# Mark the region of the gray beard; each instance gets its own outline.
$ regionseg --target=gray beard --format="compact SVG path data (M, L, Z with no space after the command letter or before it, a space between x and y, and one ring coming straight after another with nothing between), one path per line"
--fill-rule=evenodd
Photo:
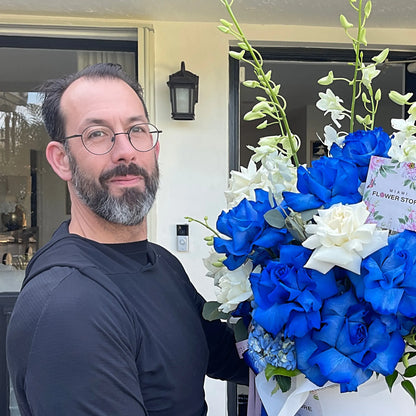
M109 222L129 226L141 224L151 208L155 199L159 183L159 166L155 158L155 167L153 171L150 175L145 169L135 164L125 165L120 165L110 171L105 173L99 177L99 185L92 179L88 178L79 168L73 156L68 152L69 161L72 173L72 183L75 189L77 195L95 214ZM107 180L115 176L124 176L127 175L143 176L145 184L145 189L143 192L137 189L129 188L125 189L121 196L112 196L109 192L107 184Z

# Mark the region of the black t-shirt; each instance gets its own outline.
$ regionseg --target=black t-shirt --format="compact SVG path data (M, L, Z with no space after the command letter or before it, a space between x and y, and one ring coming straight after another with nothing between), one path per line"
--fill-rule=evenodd
M233 335L225 325L219 322L206 322L200 317L204 301L193 287L178 260L161 247L146 241L126 244L103 245L69 234L65 223L58 231L50 244L43 248L29 266L24 286L15 306L9 325L7 340L8 363L22 416L102 416L200 416L206 413L203 386L205 374L218 378L246 383L248 370L238 357L233 344Z

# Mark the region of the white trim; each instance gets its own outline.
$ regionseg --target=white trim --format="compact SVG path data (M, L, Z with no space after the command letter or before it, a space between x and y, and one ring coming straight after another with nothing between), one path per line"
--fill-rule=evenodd
M110 40L118 40L137 41L137 27L94 27L82 26L60 27L48 25L35 25L15 24L11 25L7 24L0 24L0 35L17 36L43 37L54 38L78 38L87 39Z

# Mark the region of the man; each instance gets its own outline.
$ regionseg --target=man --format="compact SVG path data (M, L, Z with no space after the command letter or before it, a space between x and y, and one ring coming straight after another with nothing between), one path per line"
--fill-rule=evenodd
M203 385L205 375L240 382L247 382L248 371L237 355L232 334L221 322L206 322L200 317L204 300L195 290L177 259L161 247L147 241L146 216L154 200L158 185L159 130L149 122L140 87L114 64L97 64L65 78L46 83L42 89L45 93L43 116L51 140L46 149L46 158L58 176L67 182L71 199L71 220L62 224L47 245L38 251L27 268L26 277L10 321L7 338L8 365L22 416L143 416L200 416L206 414Z

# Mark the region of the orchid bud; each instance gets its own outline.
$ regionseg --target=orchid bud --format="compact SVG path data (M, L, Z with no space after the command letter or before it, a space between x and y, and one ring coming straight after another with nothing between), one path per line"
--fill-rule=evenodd
M241 60L244 57L245 51L243 50L239 52L234 51L230 51L229 54L231 57L237 60Z
M263 113L259 112L249 111L251 112L246 113L243 118L246 121L256 120L262 118L266 117L265 116Z
M340 22L342 27L346 30L353 27L353 24L352 24L348 21L344 15L340 15Z
M323 85L329 85L333 83L334 78L333 71L329 71L328 75L325 77L321 78L318 80L318 84Z
M379 64L385 61L388 56L389 52L389 48L385 48L381 53L371 59L378 64Z
M401 105L410 104L408 101L413 95L413 93L408 93L404 95L401 94L396 91L390 91L389 96L390 99L397 104Z

